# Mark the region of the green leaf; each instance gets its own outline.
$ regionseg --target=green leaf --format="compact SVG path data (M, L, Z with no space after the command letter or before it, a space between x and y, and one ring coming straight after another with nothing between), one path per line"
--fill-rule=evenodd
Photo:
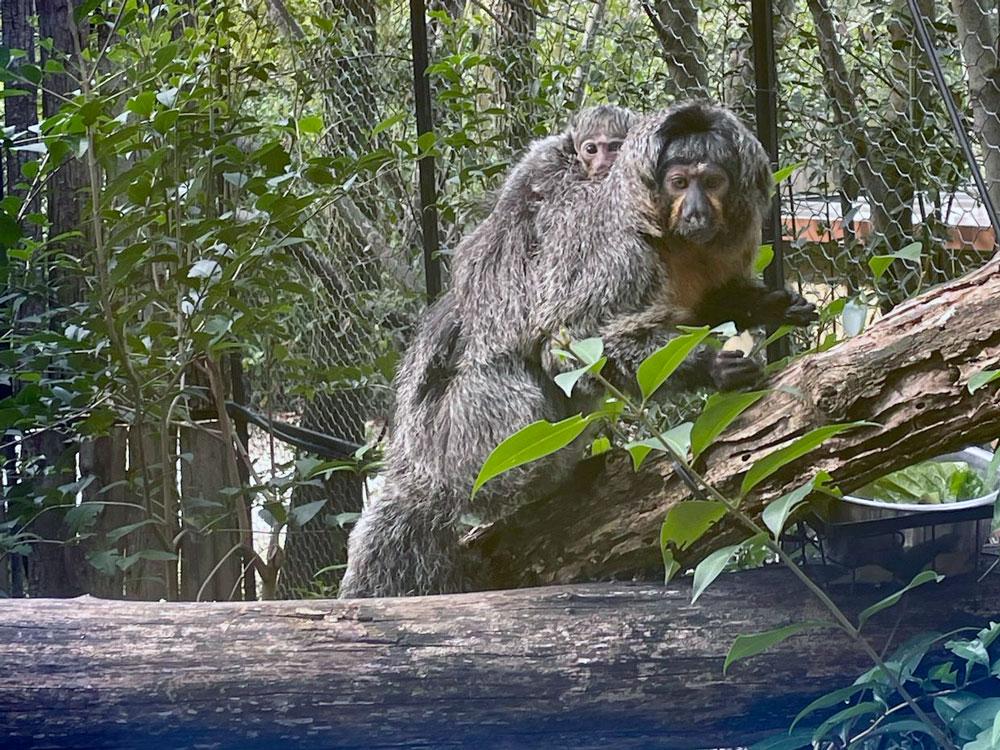
M321 133L324 127L322 117L318 115L311 115L300 118L297 123L297 127L300 134L316 135Z
M0 250L15 246L19 241L22 235L20 227L16 219L8 214L4 209L0 208Z
M633 442L625 444L624 448L628 451L632 460L634 471L638 471L643 463L645 459L652 450L652 447L645 441Z
M814 481L811 480L768 504L763 511L761 517L766 526L773 533L773 538L777 541L780 536L789 517L814 489Z
M90 528L105 505L101 503L85 502L68 510L63 519L73 534L80 533Z
M699 539L717 522L726 515L726 505L717 501L691 500L677 504L668 511L661 526L660 543L662 549L666 549L671 545L682 551Z
M601 436L594 440L591 446L591 456L597 456L607 452L611 449L611 443L608 437L604 436Z
M962 750L1000 750L1000 741L996 737L996 728L1000 720L1000 712L998 712L994 724L993 728L984 729L971 741L962 746Z
M1000 380L1000 370L995 370L985 369L971 376L968 382L967 386L969 394L973 394L978 390L995 381Z
M417 145L419 152L424 153L432 149L435 144L437 139L434 132L426 132L417 137Z
M775 185L780 183L789 177L790 177L793 172L806 164L805 160L788 165L773 173L773 178Z
M978 700L960 711L951 722L950 727L960 738L967 740L976 739L980 732L992 731L996 724L996 718L1000 711L1000 697L991 697Z
M741 485L741 495L745 495L762 481L783 467L817 448L825 442L838 434L847 430L863 426L879 426L869 422L858 421L829 425L814 429L797 439L787 446L771 453L757 461L746 474Z
M661 434L659 438L653 437L628 443L624 446L632 455L634 470L638 470L646 457L652 451L667 452L663 444L664 443L675 453L681 457L686 457L690 446L690 437L692 426L691 422L684 422Z
M754 263L754 270L757 275L762 274L766 268L770 265L774 257L774 249L772 244L764 244L759 247Z
M586 364L592 365L598 363L601 359L603 355L604 349L603 341L598 337L592 337L590 338L572 342L569 347L570 352L580 361Z
M294 507L290 510L289 515L290 520L300 527L304 526L319 513L326 503L327 499L322 499Z
M818 743L832 729L852 719L872 714L882 714L885 710L885 705L877 701L866 701L846 708L830 717L819 726L813 734L813 743Z
M765 395L766 391L757 391L742 393L717 393L710 396L691 430L691 454L696 458L741 414Z
M173 128L180 114L178 110L171 109L158 113L153 119L153 127L159 134L165 134Z
M717 550L700 562L694 570L694 580L692 584L691 603L694 604L705 591L722 573L736 554L745 547L751 547L756 544L762 544L767 537L763 534L757 534L739 543Z
M116 528L108 532L106 536L108 541L113 544L115 543L133 531L146 526L153 525L157 523L154 519L146 519L146 520Z
M377 124L371 131L370 136L373 138L398 123L402 121L407 117L408 113L404 111L395 114Z
M880 280L887 270L895 260L901 260L913 262L919 262L921 258L922 246L920 242L914 242L907 245L899 251L886 255L878 255L874 256L869 260L868 264L876 280Z
M556 423L552 423L544 420L532 423L519 430L499 444L486 459L472 487L472 498L487 481L507 471L551 454L569 445L582 433L594 418L575 415Z
M773 646L802 631L811 629L832 627L831 623L823 621L804 621L771 630L753 634L737 636L731 647L724 663L723 671L724 675L732 663L762 653Z
M844 336L849 337L855 336L863 331L867 321L869 310L868 306L858 299L852 298L845 302L841 314L841 321L844 331Z
M938 696L934 698L933 703L934 710L941 719L946 725L950 725L957 715L966 708L979 702L982 698L974 693L963 691L959 691Z
M692 604L694 604L700 596L721 574L730 561L743 545L739 544L728 546L715 551L709 555L697 565L694 572L692 588Z
M665 582L668 583L679 570L680 566L674 559L673 550L682 551L699 539L717 522L726 515L726 505L717 501L691 500L680 503L669 510L661 526L660 537L660 547L665 569Z
M599 373L606 362L606 358L603 357L593 363L571 371L560 373L554 378L554 382L563 390L567 397L571 397L573 389L581 377L588 373Z
M648 399L676 370L685 359L709 334L709 327L701 327L683 335L678 336L649 356L640 365L636 376L644 400Z
M883 610L895 605L902 597L907 592L930 581L939 582L944 578L931 570L927 570L919 573L912 579L910 583L898 591L874 604L862 611L859 616L859 630L874 615Z
M846 701L857 693L870 688L868 683L856 684L835 690L820 697L813 701L798 713L790 726L790 730L795 728L798 723L803 719L816 711L833 706Z
M151 117L156 100L156 93L152 91L145 91L138 94L127 102L126 109L142 117L147 118Z
M969 671L976 664L984 666L988 671L991 665L990 656L986 648L979 639L974 639L970 641L950 641L945 644L945 648L953 653L960 658L966 660Z

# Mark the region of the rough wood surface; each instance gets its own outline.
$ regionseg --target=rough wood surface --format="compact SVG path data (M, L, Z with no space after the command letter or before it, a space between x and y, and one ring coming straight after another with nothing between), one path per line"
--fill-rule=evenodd
M0 746L7 748L107 748L251 750L333 748L689 748L734 746L784 726L812 697L853 680L868 664L855 646L838 633L812 632L722 673L723 658L734 636L826 616L784 569L767 569L723 577L692 607L689 585L597 584L422 598L244 603L162 603L95 600L0 600ZM920 588L904 599L905 615L896 630L899 608L878 615L865 628L877 648L923 630L981 624L997 611L1000 576L990 576L982 586L960 578ZM852 611L888 593L884 590L853 597Z
M1000 435L1000 390L995 384L970 395L966 387L970 376L983 369L1000 367L1000 262L994 260L981 269L902 304L861 334L822 353L799 359L768 384L776 390L753 407L704 454L699 464L712 484L733 497L745 472L760 457L825 424L861 420L882 425L844 433L771 477L749 500L748 508L756 512L768 501L812 478L816 471L829 471L841 490L852 490L891 470ZM484 555L493 587L501 588L604 579L647 572L659 568L658 536L663 517L671 507L691 496L686 486L672 473L669 463L650 461L635 475L626 457L611 460L593 481L577 484L539 502L522 507L513 516L477 533L469 542ZM692 554L697 557L732 540L733 528L721 526L717 535Z

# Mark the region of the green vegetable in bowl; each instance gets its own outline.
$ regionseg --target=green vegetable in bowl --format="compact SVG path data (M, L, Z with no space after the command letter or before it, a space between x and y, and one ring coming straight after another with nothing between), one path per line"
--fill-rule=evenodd
M866 485L853 494L860 497L891 503L917 503L936 504L956 502L983 496L987 491L983 478L964 461L939 461L929 460L889 474Z

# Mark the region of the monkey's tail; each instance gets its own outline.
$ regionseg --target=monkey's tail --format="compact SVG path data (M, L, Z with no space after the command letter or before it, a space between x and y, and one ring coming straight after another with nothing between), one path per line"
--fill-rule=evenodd
M463 528L452 510L458 506L445 490L404 492L401 487L387 487L383 495L365 507L349 538L347 568L338 592L341 598L358 598L453 593L468 590L470 583L459 540Z

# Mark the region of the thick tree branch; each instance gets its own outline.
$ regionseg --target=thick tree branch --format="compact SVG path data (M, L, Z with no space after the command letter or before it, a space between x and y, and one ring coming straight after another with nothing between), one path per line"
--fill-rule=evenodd
M1000 391L993 385L970 395L966 386L973 373L1000 366L1000 261L994 259L987 266L958 280L935 288L895 309L866 331L823 353L804 357L788 367L769 384L775 391L752 407L703 457L700 464L710 482L729 496L736 496L743 474L761 457L823 424L861 420L875 422L882 426L856 429L841 435L769 478L744 506L756 514L765 503L823 471L829 471L840 488L848 492L894 469L1000 435ZM632 474L627 457L612 458L596 479L519 509L513 516L476 533L469 542L484 555L491 584L499 588L591 580L656 572L660 568L659 528L667 511L691 495L667 462L648 462L638 474ZM722 526L709 547L731 541L734 528ZM708 550L703 547L694 551L695 558Z

